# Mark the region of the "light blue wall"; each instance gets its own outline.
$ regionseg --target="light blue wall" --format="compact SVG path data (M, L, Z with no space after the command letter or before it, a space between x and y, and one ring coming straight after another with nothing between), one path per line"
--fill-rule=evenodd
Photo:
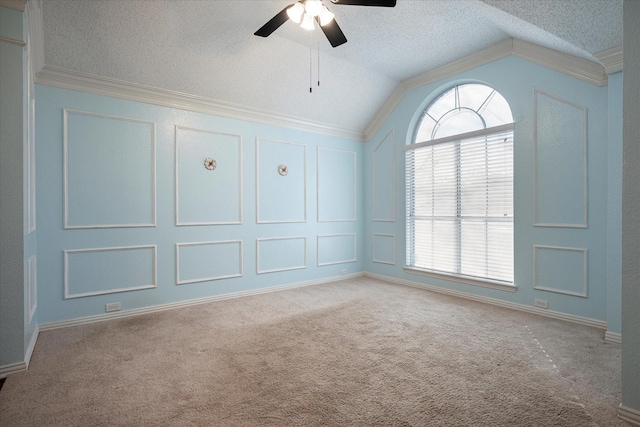
M409 91L366 146L365 158L365 270L378 274L531 306L535 299L547 300L550 310L602 321L607 321L607 178L608 130L607 87L598 87L515 57L508 57L437 82ZM468 82L485 83L497 89L510 104L515 122L514 185L515 283L518 289L514 293L409 274L404 271L406 247L405 230L405 186L404 145L411 142L414 128L425 106L444 90L456 84ZM587 251L587 298L563 293L534 289L534 270L549 272L558 266L548 254L559 247ZM582 252L561 252L574 255L554 276L556 280L553 284L561 291L572 291L582 282ZM374 220L374 208L380 210L376 201L390 197L395 203L395 221ZM587 227L581 226L583 218L583 123L586 123L587 193ZM389 156L376 156L374 152L391 133L395 149L393 166L385 163ZM537 204L539 225L534 227L534 187L536 167L539 179ZM553 201L562 197L571 207L569 213ZM540 246L544 255L534 264L534 246ZM552 175L557 183L555 188L539 178ZM387 251L395 243L395 264L383 262L392 260ZM566 159L561 169L553 160L554 156ZM395 185L395 193L389 196L388 183ZM571 284L558 279L563 277L572 277ZM543 226L539 223L561 224L557 227ZM534 131L538 132L538 144L534 145ZM390 212L382 212L379 218L390 217ZM373 261L374 242L378 261ZM379 238L373 239L374 234L394 237ZM536 146L538 162L533 162Z
M39 309L38 320L43 324L105 313L105 303L121 302L122 311L222 294L337 277L344 268L348 274L363 271L362 142L55 88L37 85L37 157ZM207 156L218 161L215 170L207 170L202 163ZM280 163L288 167L287 175L277 173Z

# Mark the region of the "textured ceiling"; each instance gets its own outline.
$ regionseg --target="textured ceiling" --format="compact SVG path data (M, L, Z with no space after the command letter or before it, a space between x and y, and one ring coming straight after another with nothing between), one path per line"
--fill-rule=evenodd
M334 49L320 33L320 87L309 93L310 67L310 46L318 47L317 32L309 33L288 21L268 38L254 37L255 30L294 0L48 0L43 2L45 61L48 65L210 98L219 102L301 119L361 134L399 82L488 47L508 38L516 38L595 62L593 54L622 44L622 0L398 0L396 8L360 7L328 4L349 42ZM313 64L314 83L318 67Z

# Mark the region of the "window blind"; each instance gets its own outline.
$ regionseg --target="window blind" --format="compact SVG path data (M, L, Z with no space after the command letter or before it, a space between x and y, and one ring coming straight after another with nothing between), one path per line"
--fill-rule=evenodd
M513 283L513 129L504 130L503 125L499 131L487 129L485 135L474 131L470 137L459 139L447 138L406 146L407 227L407 266L449 274Z

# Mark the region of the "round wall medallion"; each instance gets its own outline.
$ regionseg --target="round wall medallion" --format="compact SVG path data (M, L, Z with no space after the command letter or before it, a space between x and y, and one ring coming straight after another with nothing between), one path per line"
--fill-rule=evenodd
M214 170L216 168L217 164L216 160L215 160L212 158L206 158L204 161L204 165L206 169L210 170Z
M278 166L278 173L282 176L286 176L288 172L288 170L287 166L282 164Z

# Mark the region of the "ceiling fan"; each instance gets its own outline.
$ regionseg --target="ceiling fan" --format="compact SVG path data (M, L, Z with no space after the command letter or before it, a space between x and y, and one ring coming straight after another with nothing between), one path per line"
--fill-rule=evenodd
M315 27L314 21L316 21L331 44L334 48L348 41L334 18L334 14L322 3L322 0L301 0L288 6L281 11L253 34L257 36L267 37L277 29L289 19L299 24L303 28L312 31ZM343 5L366 6L393 7L396 5L396 0L331 0L332 4Z

